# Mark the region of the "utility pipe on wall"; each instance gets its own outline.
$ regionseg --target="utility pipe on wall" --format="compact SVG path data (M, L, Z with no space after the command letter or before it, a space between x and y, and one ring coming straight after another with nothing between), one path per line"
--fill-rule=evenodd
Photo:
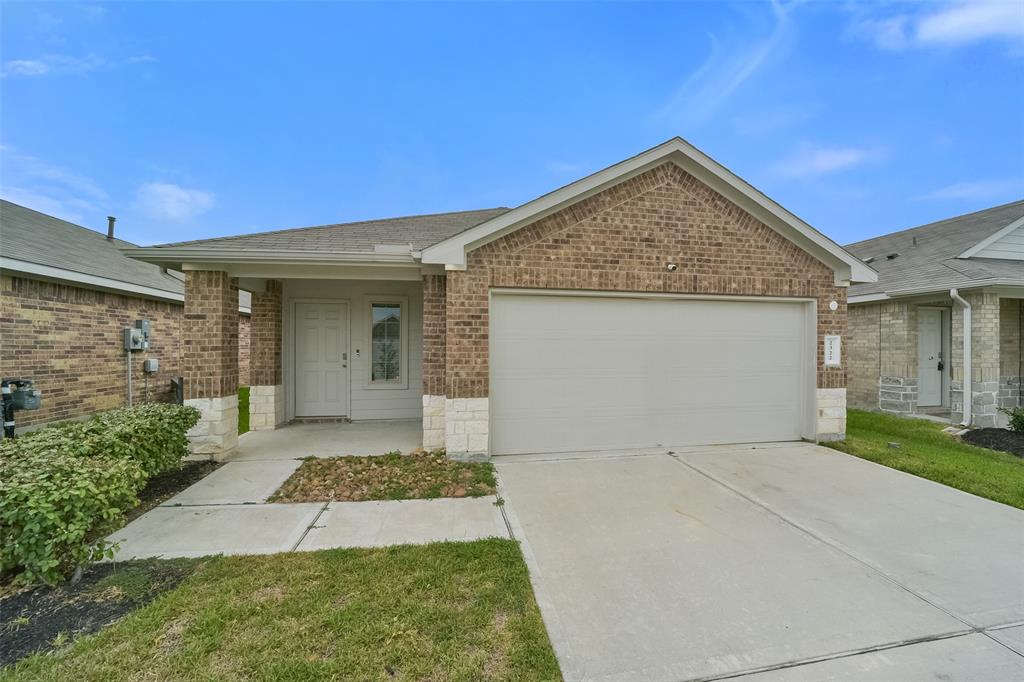
M971 344L972 331L971 322L971 304L961 297L956 288L951 288L950 293L951 298L963 308L963 375L963 414L962 425L970 426L972 419L972 413L973 393L972 389Z

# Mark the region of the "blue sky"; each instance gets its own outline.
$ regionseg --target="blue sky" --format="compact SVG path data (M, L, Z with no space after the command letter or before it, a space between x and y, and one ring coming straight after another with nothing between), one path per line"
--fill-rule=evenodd
M1024 197L1024 2L954 2L918 3L723 3L410 4L242 3L2 4L0 182L4 198L102 230L108 213L118 216L119 236L144 244L397 215L516 205L680 134L841 244Z

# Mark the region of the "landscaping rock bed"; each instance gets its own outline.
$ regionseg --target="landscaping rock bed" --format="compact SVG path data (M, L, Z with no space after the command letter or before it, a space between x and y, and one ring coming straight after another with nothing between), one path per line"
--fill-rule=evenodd
M0 666L11 664L35 652L57 649L68 645L78 636L94 632L153 600L160 594L177 586L195 571L202 560L190 559L153 560L92 565L85 569L79 582L24 589L0 598Z
M468 463L449 460L443 451L428 452L418 451L406 456L397 452L379 456L349 456L330 458L307 458L271 498L270 502L309 502L423 499L445 497L476 497L496 494L496 481L493 466L489 463Z
M961 436L962 440L968 444L1009 453L1024 458L1024 434L1000 428L982 428L968 431Z

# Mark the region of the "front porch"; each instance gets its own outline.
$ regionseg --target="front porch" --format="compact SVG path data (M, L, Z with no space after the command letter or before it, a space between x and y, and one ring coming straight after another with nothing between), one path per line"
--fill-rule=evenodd
M382 454L396 449L406 452L424 446L424 388L424 332L432 327L424 312L424 296L430 294L419 268L380 268L371 272L341 266L331 271L331 277L256 277L252 274L275 274L266 265L258 270L235 267L224 270L186 269L184 361L186 403L198 407L203 417L189 434L193 453L219 460L252 461L290 457ZM235 426L238 414L237 316L229 315L240 288L252 292L250 367L249 434L239 440ZM435 437L425 445L432 448L444 445Z
M953 299L948 292L895 299L851 306L849 315L850 337L850 372L848 398L851 406L899 414L947 418L956 423L967 422L978 427L1006 426L1007 418L998 410L1023 405L1021 391L1022 361L1022 292L1010 286L958 292L963 302ZM965 355L965 327L970 329L969 353ZM970 381L965 392L965 378L969 373Z

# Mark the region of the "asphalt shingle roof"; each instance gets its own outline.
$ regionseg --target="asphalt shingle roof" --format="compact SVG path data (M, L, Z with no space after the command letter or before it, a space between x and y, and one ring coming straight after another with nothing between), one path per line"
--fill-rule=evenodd
M256 250L276 250L345 253L373 253L376 245L411 246L411 250L418 251L505 213L510 209L502 207L488 209L401 217L279 230L218 238L163 244L150 247L155 249L199 247L245 251Z
M942 290L956 287L977 286L986 280L999 279L1019 279L1024 286L1024 261L981 258L957 259L959 254L1024 216L1024 200L1015 202L846 245L845 249L861 259L874 258L870 265L880 274L877 282L851 285L849 296L856 296L917 289ZM895 258L889 259L890 254L898 254Z
M124 256L119 249L137 246L129 242L118 239L108 241L105 234L39 212L6 200L0 200L0 256L137 285L141 285L183 295L184 287L181 277L162 271L160 267Z

